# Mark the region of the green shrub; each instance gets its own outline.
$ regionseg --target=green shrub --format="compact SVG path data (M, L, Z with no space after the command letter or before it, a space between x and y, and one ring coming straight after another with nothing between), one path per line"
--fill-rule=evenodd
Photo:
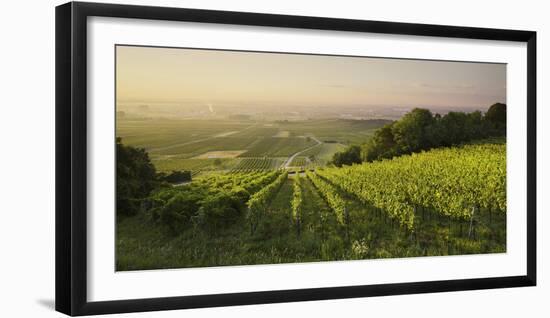
M152 219L159 221L170 229L170 230L173 235L178 233L191 224L191 219L196 213L200 206L200 202L204 199L205 193L197 187L183 189L181 188L167 188L158 191L153 195L149 199L151 207L150 211Z
M197 225L211 232L216 232L217 229L222 226L227 225L237 220L241 214L243 204L239 199L239 195L243 195L243 192L239 191L235 193L226 191L217 191L209 194L200 203L200 207L193 218L193 222Z

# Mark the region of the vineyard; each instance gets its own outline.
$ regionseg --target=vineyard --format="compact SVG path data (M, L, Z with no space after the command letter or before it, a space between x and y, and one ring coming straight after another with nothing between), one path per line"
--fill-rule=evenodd
M404 156L397 159L339 169L320 169L317 174L363 202L384 211L391 219L414 232L416 217L419 212L427 209L445 217L458 221L472 220L476 213L503 214L506 210L506 145L472 145L467 147L434 150L426 153Z
M291 162L290 166L297 167L303 167L307 165L308 163L308 159L307 161L306 157L298 156L299 157L295 157L293 161Z
M168 226L172 230L152 241L120 241L118 247L121 256L117 261L117 269L184 267L352 259L505 252L506 245L506 147L502 144L474 144L460 147L443 148L382 161L338 168L326 167L290 175L284 170L273 169L272 159L254 158L242 159L228 174L209 174L195 180L189 185L160 191L154 195L150 215L139 217L155 221L158 227ZM130 231L141 229L141 234L159 231L142 225L143 221L136 218L128 220L117 229L123 237ZM156 248L151 248L150 244L161 244ZM184 206L193 206L189 211ZM142 260L157 260L151 263Z
M283 160L276 158L243 158L239 159L239 163L230 171L233 172L238 172L254 170L268 170L275 169L279 168L283 161Z
M190 171L193 177L206 176L213 173L230 173L257 170L279 169L284 162L300 151L304 153L295 157L290 168L310 169L328 164L333 154L345 148L345 144L335 143L319 143L313 138L332 140L357 140L371 134L377 128L381 127L387 121L371 120L358 121L336 120L313 120L281 123L233 120L213 120L207 121L196 119L133 119L117 118L117 136L122 138L124 143L131 146L144 148L148 153L157 171L167 173L175 171Z
M240 160L235 158L213 159L196 159L174 158L169 158L165 159L152 161L160 172L168 172L180 170L184 170L191 171L193 176L197 176L202 173L214 171L229 170L240 164Z
M256 157L261 156L282 157L291 155L294 153L307 148L316 144L315 140L300 137L290 138L269 137L263 138L252 145L246 153L244 153L239 157Z

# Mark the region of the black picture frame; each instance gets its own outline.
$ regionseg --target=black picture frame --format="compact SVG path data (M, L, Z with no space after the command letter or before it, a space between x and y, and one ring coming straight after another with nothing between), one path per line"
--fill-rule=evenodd
M536 32L512 30L341 19L328 18L160 7L71 2L56 7L56 226L56 310L69 315L84 315L193 308L301 301L468 290L528 286L536 286ZM523 276L450 280L372 285L253 292L91 302L87 301L87 219L86 215L87 199L87 69L87 18L91 16L195 22L326 30L331 30L388 34L525 42L527 46L527 202L526 210L527 224L527 274Z

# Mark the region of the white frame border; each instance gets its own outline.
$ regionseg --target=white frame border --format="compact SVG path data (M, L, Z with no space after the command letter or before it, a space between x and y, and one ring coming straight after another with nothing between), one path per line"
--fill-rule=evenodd
M87 249L88 301L113 300L288 289L361 285L406 282L526 275L526 216L527 196L525 191L513 191L513 188L527 189L527 135L527 55L526 44L501 41L475 40L294 29L128 19L95 17L88 19L88 170ZM508 122L507 154L508 178L507 253L501 254L309 263L219 267L128 272L114 272L114 118L114 44L125 44L284 52L474 61L507 63L507 88Z

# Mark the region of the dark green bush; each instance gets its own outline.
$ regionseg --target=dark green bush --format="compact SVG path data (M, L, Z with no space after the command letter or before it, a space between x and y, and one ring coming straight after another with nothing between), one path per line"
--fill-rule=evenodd
M117 216L130 216L138 213L142 202L157 185L156 174L155 168L152 164L146 151L142 149L123 145L121 139L117 137L116 142L116 206Z
M175 184L178 183L188 182L192 181L192 178L191 171L173 171L169 174L166 174L162 173L158 175L159 180L160 180Z
M235 193L219 190L221 191L212 192L200 202L200 207L193 219L195 224L211 232L216 232L217 229L225 225L232 223L237 220L242 213L243 202L239 200L239 194L243 192Z

